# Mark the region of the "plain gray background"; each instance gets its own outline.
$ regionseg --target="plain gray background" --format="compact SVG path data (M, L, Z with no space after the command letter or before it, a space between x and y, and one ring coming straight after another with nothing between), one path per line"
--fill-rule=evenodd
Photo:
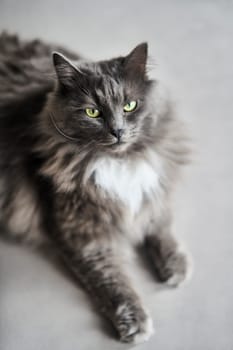
M151 55L155 66L151 74L165 82L170 88L179 112L187 121L194 140L196 152L193 165L186 172L182 185L177 192L176 203L175 230L192 252L195 267L192 282L177 290L164 289L157 284L143 266L136 267L138 261L131 263L132 275L155 321L156 333L147 343L139 345L137 349L180 350L233 350L233 239L232 235L233 213L233 95L233 1L126 1L101 1L0 0L0 28L19 33L26 38L39 37L64 44L93 59L101 59L121 54L125 54L142 41L148 41ZM0 350L55 350L129 349L127 345L122 345L111 337L111 331L92 308L86 295L67 274L49 259L24 248L0 243Z

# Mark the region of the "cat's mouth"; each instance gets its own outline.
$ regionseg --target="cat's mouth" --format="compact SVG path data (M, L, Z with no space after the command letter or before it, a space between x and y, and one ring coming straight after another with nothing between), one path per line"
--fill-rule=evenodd
M121 140L117 140L117 141L113 143L113 146L119 146L123 144L126 144L126 142Z
M129 144L128 142L120 140L115 142L110 145L109 146L110 150L115 153L122 152L126 150L128 148Z
M109 146L112 147L116 148L114 147L120 147L128 142L124 141L126 140L118 139L119 140L114 139L114 141L113 139Z

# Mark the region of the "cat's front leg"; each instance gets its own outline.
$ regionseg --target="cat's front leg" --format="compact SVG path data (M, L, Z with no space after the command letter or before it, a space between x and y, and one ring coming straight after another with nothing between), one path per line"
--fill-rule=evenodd
M119 266L120 265L110 248L106 248L105 243L98 241L92 241L85 244L77 239L72 245L66 242L62 242L62 247L63 255L68 265L91 295L92 300L96 302L99 308L112 323L118 334L121 341L126 342L139 343L148 339L153 334L153 328L152 321L142 306L139 298L132 288L128 279L122 272Z
M170 286L175 287L179 285L190 278L192 271L192 262L190 256L184 249L177 241L171 232L171 217L169 212L166 212L161 218L154 223L153 228L150 229L149 233L146 237L144 242L146 250L146 252L156 271L157 276L161 282L163 282Z

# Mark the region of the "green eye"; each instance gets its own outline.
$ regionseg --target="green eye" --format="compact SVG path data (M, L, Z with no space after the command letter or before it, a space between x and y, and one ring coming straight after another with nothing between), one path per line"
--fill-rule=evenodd
M123 108L125 112L131 112L135 110L137 106L137 102L135 101L131 101L127 103L124 107L125 108Z
M86 115L91 118L97 118L100 114L99 110L91 108L86 108L85 111Z

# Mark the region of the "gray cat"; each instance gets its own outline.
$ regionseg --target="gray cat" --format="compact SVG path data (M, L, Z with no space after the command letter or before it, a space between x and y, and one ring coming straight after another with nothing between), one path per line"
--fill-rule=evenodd
M148 339L153 332L152 322L122 269L118 251L120 242L126 239L136 246L141 245L145 249L159 280L173 286L180 284L188 276L189 270L187 255L182 251L171 233L171 218L170 199L180 168L187 162L188 150L182 124L177 118L169 101L163 93L158 82L150 79L147 73L147 43L142 43L126 56L98 62L83 60L73 52L37 41L25 42L3 32L0 38L0 220L8 234L19 240L39 244L48 239L59 251L65 262L93 297L100 309L112 323L122 341L136 343ZM60 52L53 53L53 65L50 53L55 50Z

